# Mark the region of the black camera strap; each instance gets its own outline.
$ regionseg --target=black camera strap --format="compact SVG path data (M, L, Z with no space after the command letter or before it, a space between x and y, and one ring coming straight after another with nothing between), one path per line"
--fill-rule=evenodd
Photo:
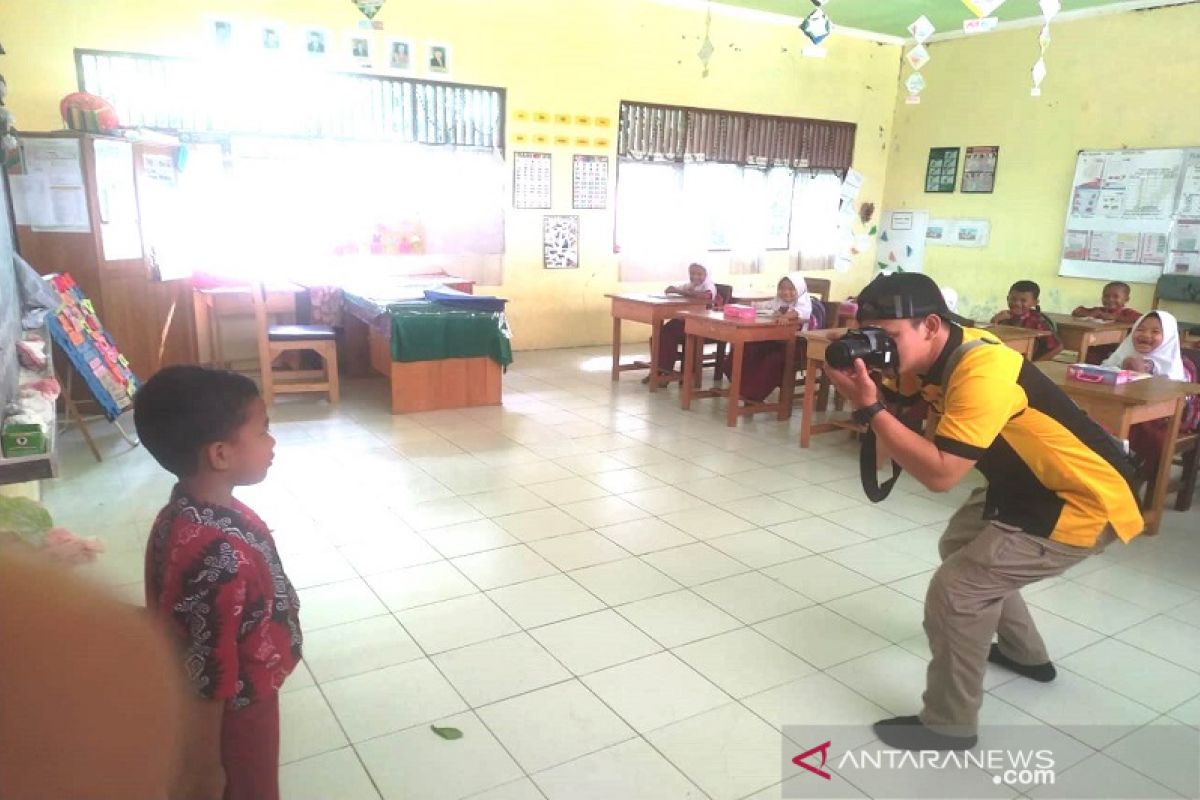
M893 459L891 462L892 476L880 484L878 480L877 451L877 440L874 430L868 425L861 442L860 455L860 477L864 492L873 503L877 503L887 498L893 489L902 471L902 467ZM943 371L940 385L943 392L957 366L968 352L982 345L1001 344L997 341L985 339L975 339L959 345L948 359ZM902 420L905 425L915 432L920 421L912 422Z

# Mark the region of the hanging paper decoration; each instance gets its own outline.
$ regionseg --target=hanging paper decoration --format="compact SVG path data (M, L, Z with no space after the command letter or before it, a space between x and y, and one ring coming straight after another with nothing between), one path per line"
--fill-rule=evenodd
M1031 91L1031 95L1036 97L1041 96L1041 85L1045 78L1047 73L1047 69L1045 63L1044 58L1039 58L1032 70L1032 77L1033 85Z
M975 14L976 17L985 17L989 16L1005 2L1005 0L963 0L964 5Z
M1040 55L1031 72L1032 81L1031 96L1037 97L1041 96L1041 85L1047 74L1047 69L1045 61L1045 56L1051 41L1050 22L1061 10L1061 0L1039 0L1039 5L1045 20L1039 35Z
M970 35L983 33L993 31L997 26L1000 20L996 17L983 17L985 18L969 19L963 21L963 29L964 33Z
M373 20L386 0L352 0L353 3L368 20Z
M706 16L704 40L697 54L697 55L703 66L702 77L708 77L709 73L709 63L715 51L715 48L710 37L712 18L712 10L710 3Z
M907 28L918 44L903 56L914 72L904 81L908 92L906 103L911 105L920 103L920 94L926 85L924 77L919 72L932 58L923 43L935 32L934 26L926 16L922 15Z
M921 70L930 60L930 56L926 48L922 45L918 45L905 55L905 59L914 70Z
M923 44L935 32L936 28L926 16L922 15L907 28L918 44Z
M831 34L832 24L829 18L821 8L817 8L800 23L800 29L810 40L814 44L819 44Z

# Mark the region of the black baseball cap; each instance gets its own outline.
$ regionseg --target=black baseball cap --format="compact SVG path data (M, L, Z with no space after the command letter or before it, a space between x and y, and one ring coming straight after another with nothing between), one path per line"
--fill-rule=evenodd
M872 320L906 319L919 318L934 314L963 326L971 326L971 321L950 311L938 285L924 273L907 273L880 274L869 283L856 298L858 304L857 319L859 323Z

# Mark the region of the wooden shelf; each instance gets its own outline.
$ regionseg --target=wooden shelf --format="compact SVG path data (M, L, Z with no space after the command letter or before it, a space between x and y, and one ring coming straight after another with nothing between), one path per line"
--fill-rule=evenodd
M48 445L46 453L8 458L0 454L0 485L17 483L54 478L58 476L58 466L56 450L58 417L57 402L54 407L54 414L47 426ZM46 344L47 367L45 375L54 376L53 355L54 346L48 328L44 326L39 332Z

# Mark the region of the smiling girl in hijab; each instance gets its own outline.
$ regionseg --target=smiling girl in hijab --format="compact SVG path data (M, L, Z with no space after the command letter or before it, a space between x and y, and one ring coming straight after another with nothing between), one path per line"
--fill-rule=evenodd
M743 400L761 403L776 389L780 386L786 351L783 342L756 342L747 344L745 349L740 394ZM777 285L776 297L772 300L755 304L760 314L768 313L781 323L795 321L800 321L799 330L808 330L813 317L813 300L808 292L806 283L801 273L793 272L780 279Z
M1142 316L1135 325L1132 332L1103 363L1107 366L1164 376L1176 381L1197 382L1196 366L1182 355L1176 317L1166 311L1152 311ZM1166 442L1167 419L1160 419L1134 425L1130 430L1130 446L1140 465L1151 473L1156 469ZM1188 433L1200 426L1200 398L1193 394L1186 399L1179 433Z

